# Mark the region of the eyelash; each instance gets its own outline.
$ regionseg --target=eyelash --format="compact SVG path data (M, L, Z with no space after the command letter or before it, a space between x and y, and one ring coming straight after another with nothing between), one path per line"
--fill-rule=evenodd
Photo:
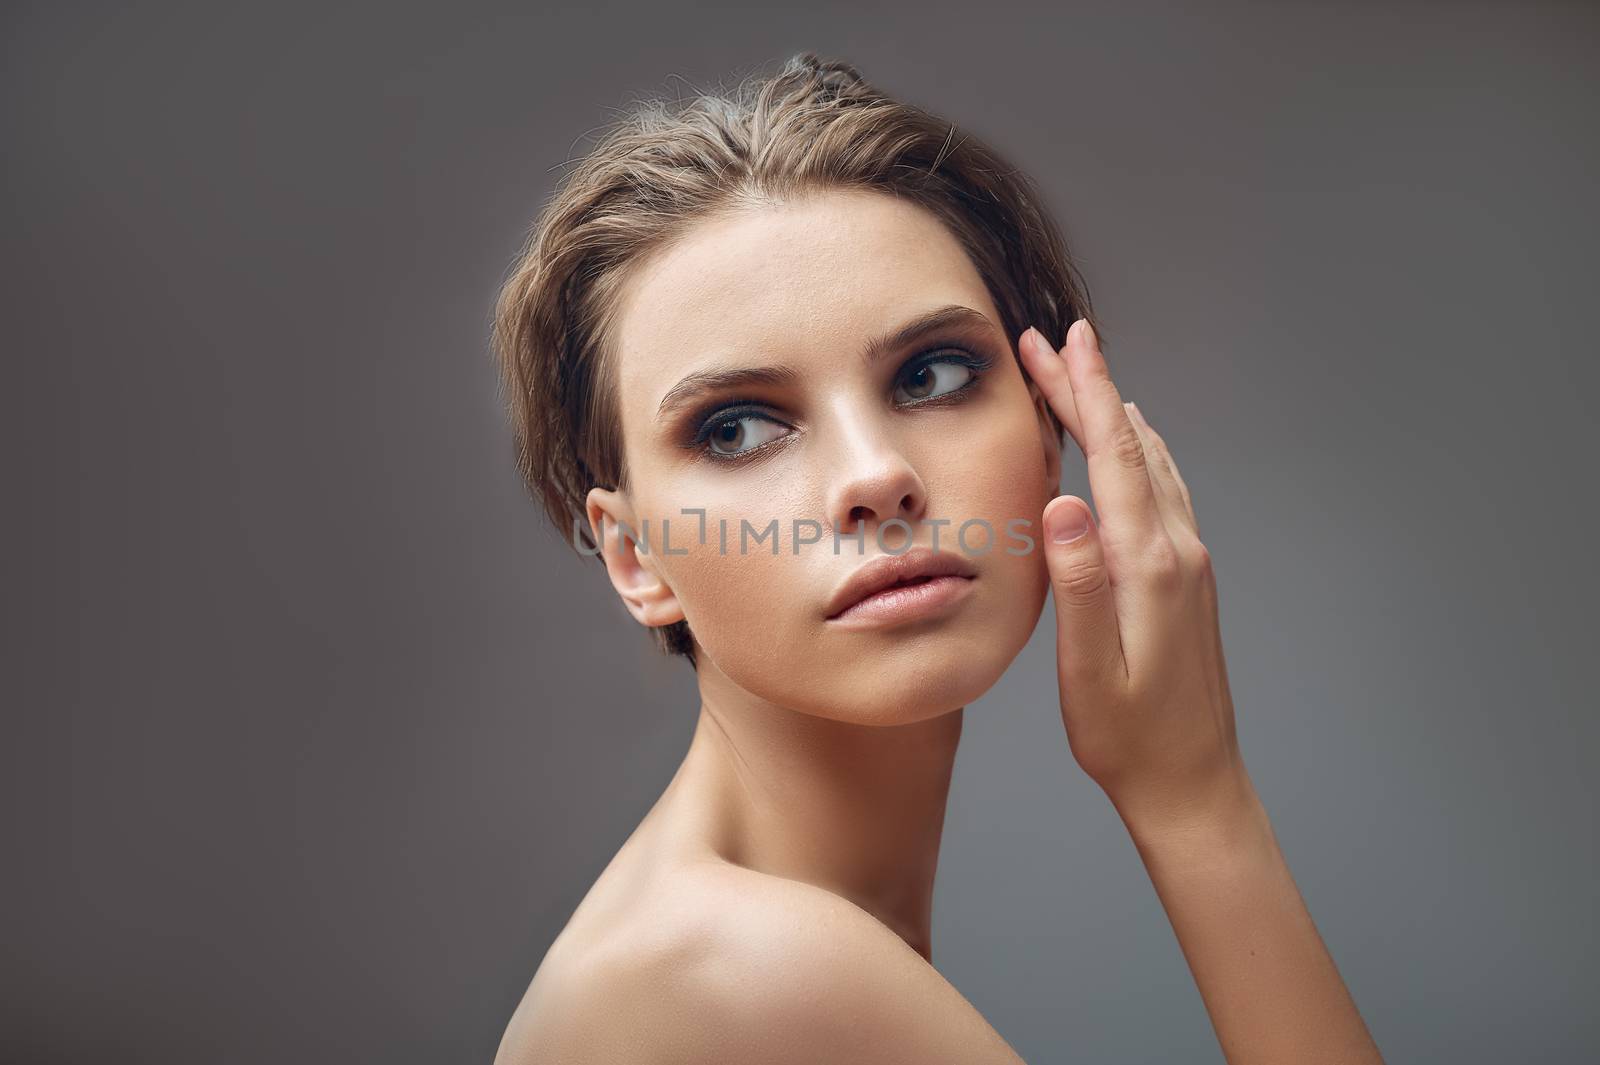
M743 462L788 438L780 437L734 455L720 454L705 446L713 431L726 423L748 417L760 417L783 424L766 413L766 404L756 399L736 399L720 401L708 416L694 418L693 423L698 425L688 446L713 461L732 464ZM905 363L896 383L925 366L946 363L967 366L973 374L964 384L947 393L901 405L905 408L944 404L963 398L981 379L994 363L990 357L957 345L938 345L914 356Z

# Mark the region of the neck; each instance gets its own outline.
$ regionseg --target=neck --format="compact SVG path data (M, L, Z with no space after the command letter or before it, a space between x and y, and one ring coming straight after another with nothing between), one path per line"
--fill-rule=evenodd
M900 935L918 953L931 960L931 917L934 877L963 710L947 711L913 724L882 726L855 724L791 710L754 697L717 674L714 667L702 659L700 682L702 705L690 748L676 782L696 811L714 850L724 859L755 870L816 885L849 899Z

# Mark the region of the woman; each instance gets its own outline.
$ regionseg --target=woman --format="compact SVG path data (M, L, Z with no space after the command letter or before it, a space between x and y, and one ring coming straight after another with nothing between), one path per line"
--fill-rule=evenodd
M1122 815L1166 908L1230 1062L1382 1061L1296 891L1240 756L1218 628L1215 587L1188 490L1163 440L1109 378L1084 287L1033 186L991 150L927 113L883 96L848 65L805 54L729 96L644 106L597 144L547 206L498 305L495 340L506 376L522 471L554 521L599 558L629 613L695 669L702 707L683 764L552 944L500 1044L501 1064L597 1062L1019 1062L1014 1050L931 964L930 910L945 804L965 706L990 688L1025 644L1051 591L1058 630L1058 679L1067 748ZM1098 520L1080 497L1057 496L1064 431L1085 456Z

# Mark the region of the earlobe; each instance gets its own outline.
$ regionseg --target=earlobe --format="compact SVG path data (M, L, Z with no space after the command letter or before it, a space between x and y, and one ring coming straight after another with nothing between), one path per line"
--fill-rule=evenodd
M611 583L631 615L644 626L658 627L684 620L684 614L670 585L655 570L655 553L659 548L659 534L642 529L625 494L614 490L596 487L591 489L586 498L586 512L592 536L599 546ZM638 543L642 538L649 550Z

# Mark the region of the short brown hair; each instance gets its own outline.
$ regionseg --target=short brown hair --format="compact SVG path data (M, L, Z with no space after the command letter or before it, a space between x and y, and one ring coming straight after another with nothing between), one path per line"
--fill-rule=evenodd
M988 146L920 107L892 99L868 83L852 65L805 52L788 59L776 75L743 78L735 88L676 101L648 98L611 125L547 200L497 301L493 335L514 427L516 463L530 490L565 537L570 529L586 553L598 547L588 528L585 499L591 486L627 487L611 336L620 291L634 264L684 234L696 222L722 213L830 188L879 190L932 210L955 234L987 285L1012 343L1030 323L1059 344L1074 319L1092 316L1085 285L1034 184ZM661 650L695 659L686 621L654 629ZM1059 440L1063 426L1050 411Z

